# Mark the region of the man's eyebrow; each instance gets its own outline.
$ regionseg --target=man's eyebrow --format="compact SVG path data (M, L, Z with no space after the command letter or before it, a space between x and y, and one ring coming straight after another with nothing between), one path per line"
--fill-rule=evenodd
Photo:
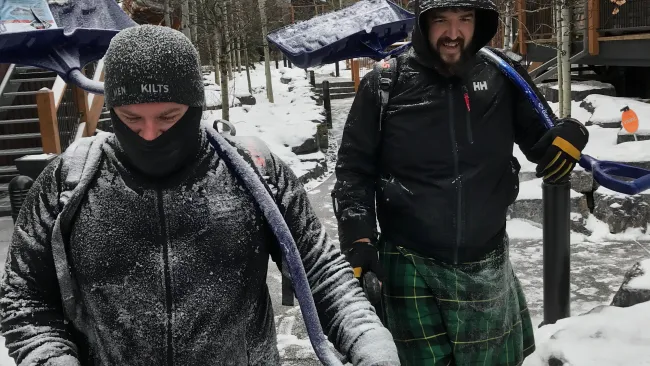
M182 109L179 107L173 107L173 108L166 110L161 113L160 112L160 116L164 116L172 114L180 111Z

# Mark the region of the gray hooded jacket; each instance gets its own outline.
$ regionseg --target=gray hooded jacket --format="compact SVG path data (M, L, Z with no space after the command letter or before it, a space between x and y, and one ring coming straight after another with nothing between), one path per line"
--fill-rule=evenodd
M10 355L20 365L279 365L272 308L266 281L269 251L275 240L248 192L205 139L195 162L163 182L151 182L121 163L123 156L112 134L101 146L96 175L81 177L90 184L81 197L81 204L69 229L63 228L61 237L53 236L56 219L61 210L65 179L61 169L63 160L75 158L68 152L48 166L33 185L17 220L3 278L0 302L2 329ZM356 365L372 365L382 361L398 362L396 349L390 334L382 325L365 298L349 265L327 238L309 203L306 193L291 170L275 156L268 172L275 199L294 237L304 264L323 328L330 341ZM57 239L65 242L67 262L77 290L77 306L85 328L76 330L65 316L52 249Z

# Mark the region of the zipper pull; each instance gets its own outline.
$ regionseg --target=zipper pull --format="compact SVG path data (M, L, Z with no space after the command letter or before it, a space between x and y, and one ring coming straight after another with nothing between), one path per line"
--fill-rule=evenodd
M466 103L467 111L470 112L471 110L470 105L470 101L468 92L466 87L464 85L463 87L464 95L465 105Z

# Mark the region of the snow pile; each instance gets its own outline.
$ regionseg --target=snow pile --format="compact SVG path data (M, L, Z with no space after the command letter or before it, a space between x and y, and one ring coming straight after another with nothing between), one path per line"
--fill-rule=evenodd
M640 290L650 290L650 258L640 262L640 268L643 274L639 276L632 279L627 285L628 288Z
M524 361L524 366L547 366L552 358L560 360L557 364L576 366L609 366L650 365L650 309L650 303L643 303L627 308L620 308L607 306L596 309L589 314L567 318L559 321L555 324L542 327L536 333L537 350Z
M252 95L256 98L257 104L252 106L230 107L230 122L234 124L239 136L256 136L262 139L272 151L291 167L295 174L300 177L317 165L313 160L324 160L324 154L320 153L310 154L308 158L294 154L291 148L302 145L306 141L313 138L316 133L317 122L323 121L322 108L311 98L313 94L305 71L297 68L271 68L274 103L269 103L266 94L266 82L263 64L256 64L256 69L250 70L251 76ZM234 79L229 81L229 98L231 106L237 95L249 95L245 72L234 73ZM221 105L220 88L214 84L214 72L204 78L206 84L206 99L209 104ZM203 124L212 126L215 120L221 119L222 114L221 110L204 111ZM281 76L292 80L288 85L280 82Z
M376 26L401 20L401 17L386 0L362 0L349 7L340 10L315 17L278 30L268 35L274 42L281 44L293 53L314 51L348 36L364 31L368 33Z
M571 91L581 91L594 90L610 88L613 85L593 80L588 80L586 81L572 81L571 86ZM559 90L558 84L557 82L549 83L548 84L551 89Z
M542 199L542 188L543 178L538 178L533 180L522 182L520 183L519 192L517 199L520 200L527 200ZM570 198L578 198L583 195L575 191L571 190L570 193Z
M611 123L620 122L622 117L622 109L627 106L637 114L639 121L639 133L650 133L650 104L629 98L615 97L594 94L586 97L583 103L591 105L594 111L592 116L589 121L595 124Z

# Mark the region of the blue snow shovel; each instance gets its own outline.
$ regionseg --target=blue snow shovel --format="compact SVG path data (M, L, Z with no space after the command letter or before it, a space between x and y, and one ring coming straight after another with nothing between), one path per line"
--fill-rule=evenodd
M615 191L626 194L631 195L637 194L650 188L650 170L611 161L601 161L583 153L578 164L586 170L592 172L594 179L602 186ZM545 109L541 101L530 86L516 70L500 57L485 47L478 52L483 56L494 63L526 96L547 128L551 129L554 125L553 121Z
M267 40L274 45L295 65L300 68L304 68L331 63L355 57L368 57L378 61L393 54L397 54L403 51L406 47L400 47L387 52L383 50L396 42L406 39L415 22L414 15L388 0L362 0L349 7L328 13L272 31L267 36Z
M59 28L49 28L45 21L41 19L43 29L4 33L0 33L0 63L18 64L32 66L54 71L68 83L72 83L91 93L98 94L103 94L103 83L89 79L80 71L84 66L103 57L112 39L120 30L137 25L119 6L114 0L76 0L58 3L54 2L49 5L51 12L56 23Z

